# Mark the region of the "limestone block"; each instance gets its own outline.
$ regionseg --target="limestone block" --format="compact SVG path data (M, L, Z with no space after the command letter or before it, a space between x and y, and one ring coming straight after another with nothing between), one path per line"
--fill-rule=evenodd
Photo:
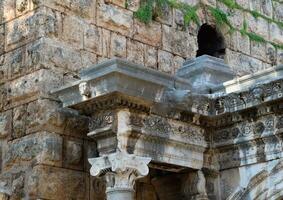
M79 51L64 43L47 38L43 38L30 44L22 48L26 50L25 55L25 59L22 68L26 68L24 72L29 72L34 71L41 68L60 68L65 70L67 69L72 71L76 71L80 69L84 66L82 63L92 62L94 58L84 55L83 51ZM82 58L89 59L87 60L82 60ZM9 60L5 63L9 64Z
M5 64L4 66L5 55L4 53L4 55L0 55L0 83L4 82L7 78L8 76L8 68Z
M277 24L273 23L271 23L270 26L270 32L273 34L270 34L270 38L272 42L273 40L273 42L283 44L283 29L278 26Z
M115 33L113 32L111 35L110 53L110 57L126 57L126 41L127 43L126 37L123 36Z
M266 52L265 50L267 62L271 64L272 65L276 65L277 59L277 54L276 50L274 46L270 44L266 44Z
M178 55L184 57L188 58L192 58L195 56L197 49L197 42L195 37L189 35L186 31L180 31L165 25L161 28L163 29L163 34L162 41L163 49L167 51L173 52Z
M246 0L236 0L236 4L237 3L241 6L246 9L250 9L250 6L248 1ZM247 4L247 2L248 2L248 3Z
M283 20L283 5L281 1L281 3L279 2L273 1L274 9L274 17L277 21L282 22Z
M236 73L241 76L242 75L253 73L259 71L263 69L263 66L262 61L259 60L246 55L228 50L226 54L227 56L228 63L232 68L232 70Z
M27 12L28 10L29 12L31 1L27 0L16 0L16 15L19 16Z
M55 12L50 9L46 8L42 8L33 13L29 13L18 18L12 21L8 22L5 30L6 38L6 50L9 50L23 44L41 37L58 33L59 26L61 20L59 15Z
M20 76L26 73L27 69L26 69L24 61L25 57L25 52L24 48L20 48L6 54L5 57L4 61L4 65L6 65L8 69L8 77L6 78L12 78Z
M64 143L64 166L74 169L83 170L84 168L83 158L84 154L83 141L78 139L66 139L66 141Z
M262 43L253 41L251 41L251 55L254 57L263 61L266 61L266 43Z
M170 53L165 51L159 50L158 53L158 70L159 70L166 73L170 73L172 74L174 70L173 60L174 56Z
M35 112L40 111L45 112L41 114L37 114L38 119L35 120L35 122L31 121L34 117L28 116L27 121L28 121L27 125L28 129L27 128L27 133L32 133L38 131L45 131L52 132L64 135L77 137L84 138L88 132L88 118L79 114L73 110L69 109L58 108L57 109L58 105L54 105L55 102L50 101L46 100L38 100L29 104L28 107L28 113L29 115Z
M22 106L17 107L13 109L13 131L12 135L13 139L21 137L25 135L26 131L26 117L27 119L26 105L22 105Z
M237 32L237 50L242 52L248 55L250 54L250 41L249 37L241 34L242 33Z
M64 0L67 4L68 5L70 5L70 8L75 14L80 16L81 17L87 18L91 20L92 21L94 21L96 14L96 0ZM55 5L56 3L58 1L55 1ZM68 4L69 2L71 4Z
M155 20L162 23L163 24L165 24L169 26L172 26L173 22L173 11L169 6L165 5L158 11L157 10L155 14L156 16Z
M46 6L56 10L73 15L79 16L91 21L94 22L96 14L96 10L95 8L96 4L96 0L35 0L37 1L33 1L33 7L44 6Z
M126 5L126 0L105 0L105 3L109 4L110 3L116 5L120 7L124 7L125 9Z
M35 134L29 135L16 140L12 141L7 144L7 149L5 149L3 161L3 167L6 171L11 167L15 167L19 165L22 166L25 164L27 165L36 164L45 164L49 165L62 166L62 139L58 134L44 132L40 132Z
M0 199L7 200L14 200L23 199L25 195L24 192L24 185L25 177L26 177L25 173L16 171L6 171L2 173L1 172L0 181L1 186L0 193Z
M263 37L267 39L269 35L268 28L268 22L264 19L260 17L256 18L250 14L247 14L246 16L246 20L248 24L248 31L250 31Z
M110 31L106 29L102 29L102 33L103 37L101 38L103 38L102 43L102 51L103 55L102 56L106 58L108 58L110 54L110 46L111 36Z
M102 55L102 29L92 25L88 25L90 26L86 26L84 34L84 49L85 49L89 51L93 52L99 55Z
M64 134L67 135L72 135L78 137L86 137L86 136L88 132L88 124L89 122L87 117L80 115L77 113L71 110L65 110L60 112L62 113L60 114L66 115L64 116L66 121L62 124L65 124L64 130Z
M2 111L7 104L7 99L9 95L8 94L8 90L6 85L2 84L1 86L0 84L0 111Z
M39 99L37 100L32 102L27 105L26 114L26 123L27 133L30 133L36 131L38 127L43 125L43 124L47 123L47 121L50 117L51 113L56 112L55 109L59 107L59 106L58 102L52 100L46 99Z
M249 0L250 10L251 10L255 11L260 12L261 8L261 2L260 4L261 0Z
M278 49L277 52L277 64L283 64L283 50Z
M80 70L82 68L86 68L92 65L97 64L97 55L91 52L85 51L80 51L81 59L82 63L80 68L77 68Z
M12 132L12 110L8 110L10 111L7 111L0 113L0 138L4 138L8 136L11 136Z
M147 68L148 67L152 68L157 69L157 49L153 47L146 45L145 46L145 62L144 64Z
M135 20L134 23L134 31L135 29L134 35L134 39L153 46L160 46L161 44L161 24L157 22L153 22L147 25L137 20Z
M7 86L8 87L10 92L10 96L9 97L15 101L24 100L22 99L30 95L38 93L45 93L49 91L54 88L56 88L62 85L62 77L59 75L55 73L50 70L44 69L42 69L35 72L14 80L10 82Z
M244 35L243 36L240 32L236 31L236 32L231 33L229 39L229 47L237 51L244 53L248 55L250 55L250 40L248 36Z
M184 16L183 12L177 9L174 9L174 21L177 26L183 26L184 24Z
M231 11L231 13L228 18L229 18L229 20L231 23L233 27L240 29L243 27L243 23L244 17L243 12L240 10L235 9L235 11L234 9L232 13Z
M83 172L71 170L60 168L56 168L48 166L39 166L34 167L32 173L29 177L28 182L28 195L30 199L54 199L67 200L71 199L82 200L89 200L88 188L88 184L89 178L87 174Z
M98 5L97 12L98 12L97 17L97 22L98 26L100 26L106 28L110 30L116 31L124 35L130 35L130 31L132 30L133 24L133 14L132 12L115 6L110 4L108 5L102 3Z
M0 25L0 45L1 43L0 48L0 55L4 53L5 36L4 25Z
M84 22L76 17L72 16L65 16L63 22L63 33L62 38L68 42L76 47L81 48L82 48L83 44L83 39L84 35L83 31L85 26Z
M140 5L140 0L128 0L127 3L127 7L126 8L130 10L135 12L136 11L139 9Z
M144 47L145 45L141 43L132 40L128 40L127 45L127 59L135 63L142 64L144 63L144 53L145 49Z
M105 200L106 198L105 189L106 191L106 185L105 181L101 178L93 177L91 177L90 186L90 194L91 200Z
M272 18L273 14L273 9L272 2L274 1L270 0L262 0L261 3L261 10L263 14L271 18ZM283 7L281 7L282 8L283 10Z
M15 18L16 14L16 5L14 0L4 0L1 2L3 10L4 11L6 12L3 12L3 22L10 20Z
M173 59L174 75L176 73L178 69L182 67L184 62L185 62L185 59L179 56L175 56Z

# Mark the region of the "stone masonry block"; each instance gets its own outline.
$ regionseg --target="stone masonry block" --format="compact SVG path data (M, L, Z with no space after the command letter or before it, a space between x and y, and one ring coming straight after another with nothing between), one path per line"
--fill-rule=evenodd
M153 22L149 24L145 24L137 20L135 20L134 23L134 31L135 29L134 35L134 39L135 39L142 42L152 46L160 46L161 44L161 24L157 22Z
M61 166L62 164L62 138L58 135L53 133L43 132L38 132L40 133L33 134L8 142L6 150L4 152L3 165L3 169L7 170L12 167L27 165L42 164Z
M247 14L246 16L246 20L248 24L248 31L250 31L263 37L266 39L268 39L269 35L268 29L269 31L268 22L266 20L260 17L256 18L250 14Z
M12 137L13 139L17 138L22 137L26 134L26 117L27 119L26 105L22 105L13 109L13 130Z
M29 0L16 0L16 15L19 16L25 13L30 10L31 6L30 3L31 5L31 1Z
M28 195L30 199L54 199L67 200L71 199L82 200L88 200L89 198L88 190L89 186L88 184L89 178L87 174L83 172L71 170L60 168L56 168L48 166L36 166L33 170L29 178L28 183L28 191L29 191Z
M102 55L102 29L92 25L89 25L85 27L84 36L84 49L85 49L92 52L96 53L98 55Z
M131 40L128 40L127 45L127 59L135 63L142 64L144 63L144 44Z
M2 4L3 11L6 11L4 12L3 12L2 21L5 22L9 20L14 19L16 15L16 5L15 0L2 0L2 3L1 1L0 5Z
M261 10L262 14L266 15L268 17L272 18L273 14L273 7L272 3L275 1L269 0L265 0L261 1ZM281 7L282 8L283 10L283 7Z
M173 60L174 56L170 53L165 51L159 50L158 53L158 69L163 72L173 74L174 70Z
M84 28L86 25L83 21L76 17L72 16L65 16L63 20L63 31L62 38L70 44L71 44L76 47L81 48L83 47L83 43L84 31L83 33Z
M266 43L262 43L253 41L251 41L251 55L254 57L263 61L266 61L266 53L265 55L266 47Z
M6 84L7 89L8 87L9 93L9 97L12 104L16 101L20 101L32 95L49 92L52 89L59 87L63 84L62 79L62 75L60 75L47 69L42 69L35 72L14 80L9 83Z
M110 4L109 5L101 3L98 5L97 12L97 25L110 30L119 32L123 35L125 35L129 36L131 33L133 25L133 14L132 12L115 6Z
M157 69L157 49L151 46L147 45L145 45L145 61L144 59L145 64L143 64L147 67L148 67L152 68Z
M236 52L228 50L226 55L227 55L228 62L233 71L240 76L256 72L262 70L264 66L263 65L262 61L259 60L255 58Z
M7 110L9 111L1 112L0 115L0 138L4 138L10 135L11 137L12 131L12 110Z
M105 3L109 4L110 3L118 6L121 7L125 8L126 6L126 0L105 0Z
M40 8L34 13L32 12L22 16L12 21L8 22L5 30L6 34L6 45L5 49L10 50L31 41L44 36L50 35L54 35L58 33L60 26L60 15L50 9L46 8Z
M273 1L274 14L274 18L278 21L281 21L282 23L283 19L283 5L281 1L281 3L279 2Z
M271 23L270 26L270 32L273 34L270 34L270 38L272 42L273 40L273 42L283 44L283 28L280 28L277 24L273 23Z
M126 37L123 36L115 33L113 32L111 35L111 40L110 53L110 57L126 57L126 41L127 43Z
M184 57L188 58L192 58L196 56L195 55L197 50L197 42L195 37L191 36L185 31L180 31L165 25L163 27L163 35L162 39L163 49L167 51L173 52L178 55Z
M1 43L0 48L0 55L4 53L4 48L5 40L5 36L4 25L0 25L0 45Z
M79 139L70 138L66 138L65 140L64 138L64 151L63 149L64 155L64 163L63 165L68 168L80 170L83 170L84 168L84 152L83 141Z
M56 112L56 110L59 106L59 103L53 100L47 99L39 99L37 100L32 102L27 105L26 112L26 128L27 133L31 133L37 131L39 131L44 124L48 123L48 119L50 118L51 113Z

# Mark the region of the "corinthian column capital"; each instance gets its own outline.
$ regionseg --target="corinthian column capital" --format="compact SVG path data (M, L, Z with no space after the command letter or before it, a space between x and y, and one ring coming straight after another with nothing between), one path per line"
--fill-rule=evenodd
M107 195L107 199L120 199L120 197L125 199L133 199L133 195L134 189L133 189L136 179L146 176L149 172L148 164L151 160L150 158L142 157L127 153L123 152L117 152L112 154L101 157L88 159L92 166L89 173L93 176L105 176L107 188L106 191Z

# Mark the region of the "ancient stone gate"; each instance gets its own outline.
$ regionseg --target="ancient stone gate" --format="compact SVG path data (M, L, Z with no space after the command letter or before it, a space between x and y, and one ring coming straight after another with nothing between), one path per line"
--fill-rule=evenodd
M202 199L221 200L282 199L283 177L282 167L283 97L283 25L282 0L194 0L176 1L166 0L162 6L155 0L0 0L0 200L103 200L107 199L168 200Z

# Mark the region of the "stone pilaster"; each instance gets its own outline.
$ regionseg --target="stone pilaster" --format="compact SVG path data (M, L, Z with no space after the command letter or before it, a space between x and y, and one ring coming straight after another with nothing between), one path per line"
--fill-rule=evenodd
M151 160L150 158L136 156L132 154L128 154L123 152L118 152L102 157L88 159L92 166L89 173L93 176L104 176L106 181L106 190L107 200L134 200L134 188L135 180L139 178L143 177L147 175L149 171L148 164Z
M206 182L205 177L201 169L197 171L193 172L190 173L186 182L185 183L184 191L185 195L188 199L195 200L208 200L208 198L206 190Z

